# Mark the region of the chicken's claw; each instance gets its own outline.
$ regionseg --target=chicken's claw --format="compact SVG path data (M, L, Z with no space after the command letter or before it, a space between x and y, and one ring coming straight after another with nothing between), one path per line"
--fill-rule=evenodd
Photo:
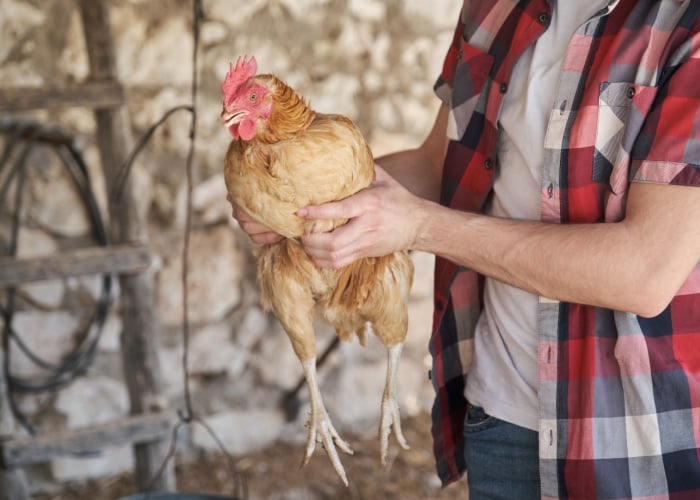
M332 464L334 469L345 485L348 486L348 482L346 474L339 457L336 446L346 453L352 456L353 452L348 443L341 438L333 426L328 416L324 411L322 415L318 416L312 415L308 423L309 433L306 451L302 461L301 467L305 466L309 461L315 449L316 442L320 442L326 451Z
M309 430L307 444L301 467L308 463L315 449L316 441L321 442L329 457L334 469L345 485L348 486L347 476L339 458L336 446L346 453L352 456L353 452L348 443L341 439L331 422L324 405L316 380L315 356L302 363L309 388L311 408L311 414L307 425Z
M410 448L403 434L401 427L401 423L398 404L393 398L382 401L381 416L379 431L381 460L382 465L386 465L386 458L388 450L389 436L393 425L394 434L400 446L404 449L408 450Z
M402 349L402 344L398 344L387 348L388 359L387 376L384 392L382 397L380 427L379 426L380 449L381 464L386 466L386 459L388 448L388 442L392 427L397 440L402 448L406 449L410 449L402 432L396 386L397 376L398 364Z

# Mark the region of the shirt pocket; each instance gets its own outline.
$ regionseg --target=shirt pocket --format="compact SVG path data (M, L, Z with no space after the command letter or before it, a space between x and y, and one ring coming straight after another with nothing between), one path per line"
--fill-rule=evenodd
M598 111L594 151L592 179L596 182L608 184L613 195L621 195L625 193L629 181L630 163L630 153L639 135L657 92L657 87L645 86L627 82L601 82L599 89Z
M462 138L475 112L481 112L485 111L486 99L482 94L487 82L494 62L493 56L476 46L469 43L462 38L460 42L460 47L453 80L450 106L452 118L448 126L448 138L458 141Z

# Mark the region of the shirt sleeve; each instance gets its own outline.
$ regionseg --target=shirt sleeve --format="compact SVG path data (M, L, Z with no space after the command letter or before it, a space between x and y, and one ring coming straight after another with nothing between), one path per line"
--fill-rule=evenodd
M670 76L663 76L652 107L632 150L630 181L696 186L700 185L700 34L697 30L683 43L680 50L670 58L681 62L674 66L665 68Z

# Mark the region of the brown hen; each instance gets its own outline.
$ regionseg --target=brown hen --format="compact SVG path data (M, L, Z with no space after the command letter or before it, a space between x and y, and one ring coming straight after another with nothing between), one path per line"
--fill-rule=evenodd
M347 486L347 478L336 449L352 454L350 446L338 435L325 409L316 376L316 354L313 324L316 311L335 329L341 340L352 340L356 334L363 346L369 327L388 349L387 377L381 405L380 439L381 461L385 463L391 428L402 448L409 448L401 430L396 384L398 363L408 324L407 297L413 280L413 264L405 251L381 257L361 259L341 269L320 269L306 253L297 239L305 233L327 231L344 224L347 220L305 220L295 214L300 207L342 199L368 186L374 180L374 162L370 149L351 120L342 116L316 113L294 90L272 74L257 75L256 59L242 57L231 67L222 86L224 97L222 121L233 137L225 158L224 172L227 189L233 201L253 218L285 237L280 243L259 246L256 250L262 305L276 315L290 338L294 351L302 364L310 395L311 412L307 445L302 465L308 462L318 440L324 446L337 473Z

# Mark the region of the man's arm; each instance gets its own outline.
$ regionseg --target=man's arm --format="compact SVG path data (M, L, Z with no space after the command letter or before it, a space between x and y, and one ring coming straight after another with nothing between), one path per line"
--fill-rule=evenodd
M308 253L323 267L340 267L362 257L384 255L398 250L415 249L437 254L488 276L552 299L600 306L652 317L664 309L700 259L700 230L697 224L697 215L700 211L700 189L691 187L633 183L629 192L626 215L623 221L615 223L561 225L530 221L504 219L453 210L414 196L383 172L371 188L340 202L308 207L302 213L313 218L351 218L350 222L332 232L304 236L302 240Z
M389 154L376 159L376 163L407 189L419 197L434 201L439 199L442 170L448 142L446 135L448 108L443 104L438 111L432 128L426 139L418 148Z
M661 313L700 259L700 228L697 224L697 215L700 210L700 189L693 187L633 183L630 189L625 219L618 223L560 225L502 219L457 212L440 207L425 207L427 218L441 223L426 223L418 234L413 247L436 253L494 278L543 296L563 301L594 305L651 316Z

